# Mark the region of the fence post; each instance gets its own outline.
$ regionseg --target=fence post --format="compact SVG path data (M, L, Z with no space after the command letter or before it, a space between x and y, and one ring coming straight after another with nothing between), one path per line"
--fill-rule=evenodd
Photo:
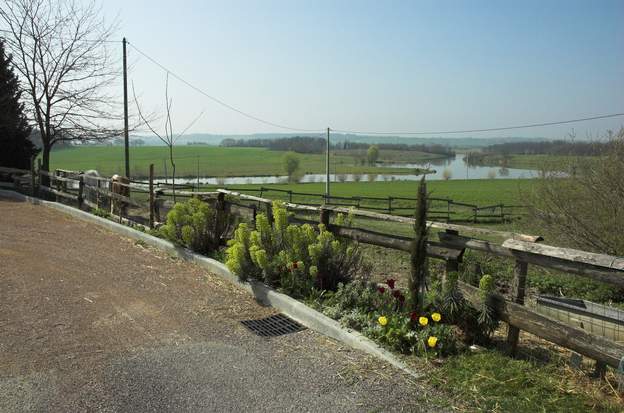
M474 214L473 222L476 223L477 223L477 217L478 211L478 207L475 207L473 208Z
M84 176L80 174L79 179L78 195L77 199L78 203L78 208L81 208L83 204L84 190Z
M149 225L150 229L154 229L154 171L154 164L150 164L149 169Z
M604 379L606 374L607 368L607 366L604 362L596 361L593 375L595 378Z
M459 271L459 263L457 260L453 259L448 259L447 261L446 259L445 272L443 273L442 282L442 286L446 285L447 280L450 273ZM456 230L452 230L448 229L445 231L447 234L454 235L459 235L458 231Z
M30 160L30 172L31 178L30 193L33 198L36 194L35 185L36 184L35 171L34 160L34 156L32 156Z
M518 260L515 261L514 272L511 295L512 301L518 304L524 305L525 292L528 266L528 263ZM510 355L515 355L518 343L520 330L516 326L509 325L507 339L508 351Z
M451 219L451 200L447 200L447 223L449 223Z
M100 202L101 197L100 194L100 190L101 186L100 183L100 179L96 179L96 189L97 187L96 196L96 207L99 209L101 209Z
M327 230L329 228L330 214L330 210L322 207L320 208L319 223L324 225Z
M42 170L42 159L38 157L37 164L38 182L37 186L37 190L38 194L40 192L40 188L39 188L42 184L42 175L43 177Z
M289 203L292 203L292 190L290 190L288 191Z
M264 205L266 213L267 218L270 225L272 225L274 221L273 213L272 208L272 204L270 203L265 203Z
M391 214L392 214L392 202L393 198L390 196L388 196L388 213Z
M254 229L256 226L257 208L255 204L253 204L252 206L251 204L252 214L252 225Z

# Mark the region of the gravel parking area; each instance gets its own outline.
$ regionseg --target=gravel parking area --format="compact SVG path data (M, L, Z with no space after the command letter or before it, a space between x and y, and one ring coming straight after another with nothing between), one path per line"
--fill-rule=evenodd
M274 309L261 306L247 293L194 265L46 207L0 198L0 411L109 411L113 412L174 411L297 411L408 411L439 410L424 402L430 395L428 390L399 371L375 359L308 330L279 337L263 338L248 331L239 321L260 318L276 313Z

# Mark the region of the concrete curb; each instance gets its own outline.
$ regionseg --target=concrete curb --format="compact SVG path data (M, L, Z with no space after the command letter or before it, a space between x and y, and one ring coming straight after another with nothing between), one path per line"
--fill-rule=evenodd
M358 332L346 329L336 321L309 307L297 300L279 292L257 281L241 282L223 263L177 246L170 242L132 228L63 204L30 197L17 192L0 189L0 195L40 205L44 205L78 218L101 226L130 238L143 241L147 244L165 251L183 259L196 264L249 292L259 301L266 305L274 307L310 329L339 341L351 347L368 353L402 370L418 380L424 376L415 372L395 356Z

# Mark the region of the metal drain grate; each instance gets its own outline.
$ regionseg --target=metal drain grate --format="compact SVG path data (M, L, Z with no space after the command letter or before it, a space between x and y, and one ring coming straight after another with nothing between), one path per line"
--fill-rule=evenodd
M240 322L257 335L265 337L273 337L298 332L306 329L305 327L293 320L282 314L276 314L263 319L253 320L245 320Z

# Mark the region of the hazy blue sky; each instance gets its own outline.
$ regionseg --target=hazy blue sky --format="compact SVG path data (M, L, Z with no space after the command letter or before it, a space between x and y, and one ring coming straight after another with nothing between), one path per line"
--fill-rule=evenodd
M272 122L308 129L326 128L379 131L472 129L568 119L624 111L624 0L611 1L351 1L136 1L106 0L104 8L109 17L120 13L119 37L126 36L130 42L200 88L234 106ZM202 110L206 112L191 131L213 133L285 132L248 119L217 105L176 80L171 80L170 92L174 100L174 124L179 130ZM165 73L130 48L131 76L146 108L163 109ZM574 127L578 135L595 134L624 125L624 118L564 126L504 132L471 134L475 136L540 136L563 137Z

